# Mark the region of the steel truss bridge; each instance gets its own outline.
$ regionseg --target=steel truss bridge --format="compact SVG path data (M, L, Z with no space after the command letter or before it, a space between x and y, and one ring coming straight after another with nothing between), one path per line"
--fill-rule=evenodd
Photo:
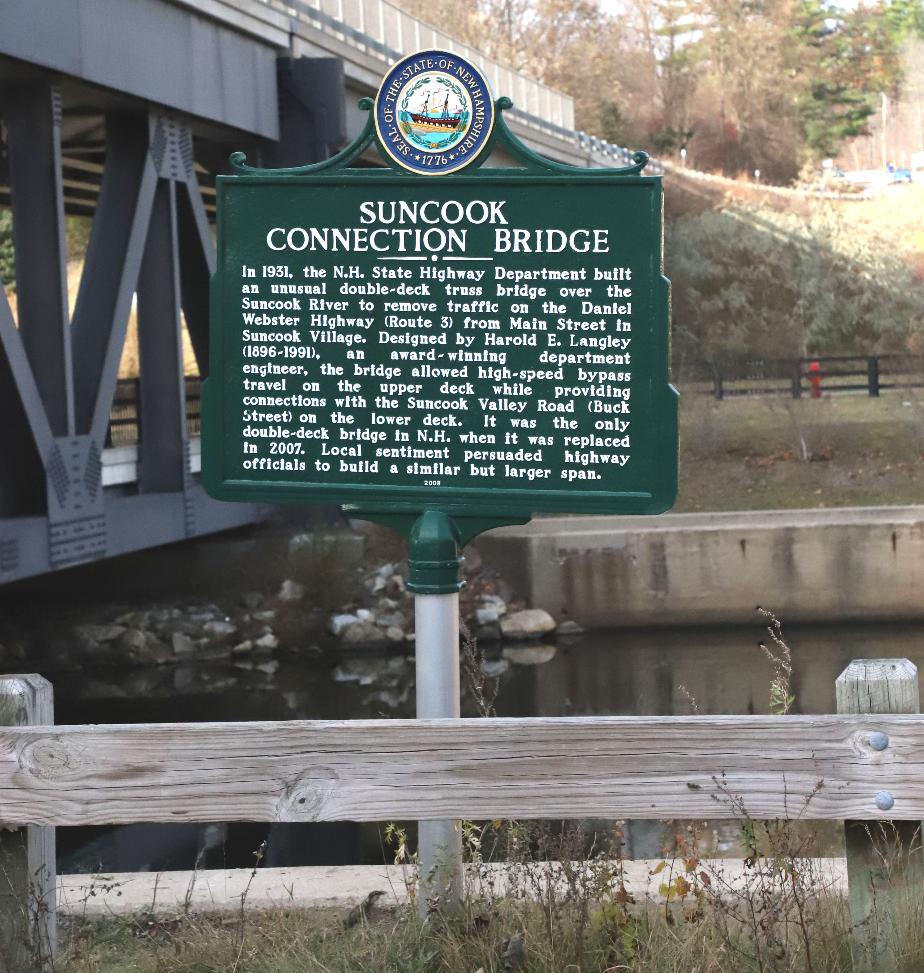
M289 165L325 159L361 129L357 98L373 93L388 64L409 51L431 47L452 49L482 65L496 93L513 97L512 127L531 147L561 161L585 165L622 163L624 151L574 132L571 99L486 58L381 0L6 0L0 4L0 206L12 208L16 300L0 296L0 583L245 524L262 515L256 507L219 503L208 498L199 483L198 382L208 369L208 288L213 265L214 180L236 148L264 165ZM91 228L77 293L68 295L68 216L91 217ZM123 347L134 315L140 373L130 381L118 379ZM183 329L194 354L197 375L184 374Z

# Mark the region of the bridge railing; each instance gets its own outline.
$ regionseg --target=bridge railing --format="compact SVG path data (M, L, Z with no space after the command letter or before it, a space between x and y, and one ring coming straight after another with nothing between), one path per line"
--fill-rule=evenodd
M854 822L888 822L897 832L917 828L924 815L924 719L919 712L917 670L908 660L855 660L837 680L838 716L682 716L411 720L375 720L53 726L50 683L35 675L0 677L0 805L5 826L29 826L28 839L0 831L0 857L24 901L0 898L0 930L14 926L20 913L25 940L54 919L54 842L47 829L60 826L236 820L270 822L587 818L836 819ZM870 846L876 839L868 824L846 832L850 883L865 882L874 866ZM45 901L41 911L30 905L27 890L37 881ZM29 851L11 860L11 850Z
M433 48L452 51L479 65L484 72L496 95L507 94L524 113L573 132L574 126L574 104L572 98L487 56L482 52L457 40L448 32L408 14L395 5L383 0L259 0L270 10L286 10L307 21L322 31L378 54L389 62L414 51Z
M143 434L140 401L140 378L123 378L118 380L110 414L110 421L106 441L106 448L121 446L136 445L141 441ZM201 426L201 378L187 375L185 379L186 413L186 431L188 437L200 436Z

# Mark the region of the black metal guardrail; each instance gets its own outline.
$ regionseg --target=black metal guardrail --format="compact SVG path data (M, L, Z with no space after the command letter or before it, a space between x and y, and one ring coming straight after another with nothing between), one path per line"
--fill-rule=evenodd
M717 400L745 396L788 396L795 399L854 393L877 397L884 391L924 388L924 356L886 354L880 355L831 356L790 359L759 359L721 363L685 363L676 370L675 382L682 391L697 394L710 394ZM137 445L141 438L140 378L119 379L111 411L106 447ZM198 436L200 432L200 376L185 376L187 436Z
M141 419L140 397L141 399L140 378L118 379L117 386L110 415L110 422L106 442L106 448L136 445L140 440L143 433ZM200 418L201 413L200 394L201 380L199 376L185 376L186 411L187 436L199 436L201 427Z
M718 363L695 363L682 366L678 371L677 384L682 390L711 394L717 400L741 396L788 396L794 399L826 396L836 394L863 393L876 398L884 391L924 388L924 356L884 354L883 355L825 356L785 359L760 359Z

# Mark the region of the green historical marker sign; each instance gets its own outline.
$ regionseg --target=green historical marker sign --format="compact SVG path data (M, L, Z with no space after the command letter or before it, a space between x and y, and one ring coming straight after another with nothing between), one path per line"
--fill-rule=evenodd
M584 170L560 165L535 155L511 134L502 117L508 99L492 104L476 69L446 52L425 52L400 61L385 79L364 132L356 142L327 163L284 170L260 170L234 159L238 175L218 180L218 268L213 280L210 376L204 387L203 472L208 491L223 500L341 503L356 509L413 513L433 508L455 516L522 520L533 512L658 513L674 503L677 477L676 391L668 384L669 284L662 274L662 191L660 178L642 175L647 156L623 170ZM504 148L521 164L515 168L479 168L494 147ZM350 162L375 145L390 168L350 168Z

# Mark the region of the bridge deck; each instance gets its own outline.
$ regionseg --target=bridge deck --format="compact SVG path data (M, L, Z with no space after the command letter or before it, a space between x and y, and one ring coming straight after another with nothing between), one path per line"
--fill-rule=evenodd
M102 453L102 485L106 487L137 483L138 476L139 449L137 445L114 446L106 449ZM194 475L201 473L201 438L195 437L189 441L189 472Z

